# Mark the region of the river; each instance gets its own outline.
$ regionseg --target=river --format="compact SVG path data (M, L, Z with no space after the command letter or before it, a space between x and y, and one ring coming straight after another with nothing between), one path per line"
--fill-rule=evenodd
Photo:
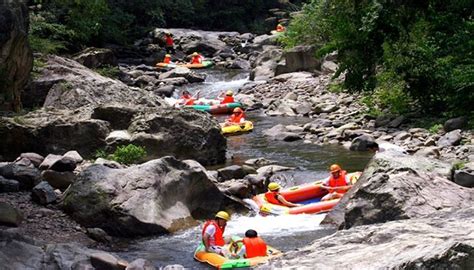
M291 124L312 122L310 118L284 117L269 117L258 111L248 113L247 118L254 122L254 131L244 135L228 137L228 151L231 157L224 166L235 164L242 164L246 159L262 157L276 161L278 165L294 167L297 169L283 173L286 180L292 184L299 184L314 181L327 176L327 168L334 163L339 163L346 171L357 171L363 169L371 157L370 153L352 152L340 146L319 146L312 144L304 144L300 141L292 142L273 141L263 136L263 131L278 124ZM314 240L333 233L334 229L318 225L325 215L304 215L272 216L264 217L253 214L246 215L234 215L228 224L225 235L242 235L248 229L255 229L266 241L270 245L282 251L288 251L306 246ZM169 235L133 241L126 247L115 253L128 261L138 257L150 260L157 268L169 265L179 264L187 268L198 269L210 269L207 266L193 260L192 254L200 239L201 226ZM182 88L194 93L200 91L201 97L214 97L223 91L231 89L236 91L248 81L248 74L239 72L224 72L217 70L205 70L207 77L204 83L189 85ZM226 116L219 116L218 119L223 121Z

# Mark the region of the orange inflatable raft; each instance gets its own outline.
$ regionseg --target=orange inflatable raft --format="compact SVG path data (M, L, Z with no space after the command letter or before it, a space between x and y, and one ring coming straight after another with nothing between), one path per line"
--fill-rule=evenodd
M282 215L287 214L311 214L328 212L338 203L340 199L336 199L327 201L321 201L322 197L327 194L327 190L322 188L321 189L322 181L316 181L316 182L299 185L281 191L280 194L288 201L295 203L303 204L302 206L294 207L288 207L286 206L273 204L266 201L264 193L256 195L253 199L258 206L262 214ZM348 174L352 184L356 183L362 172L354 172Z

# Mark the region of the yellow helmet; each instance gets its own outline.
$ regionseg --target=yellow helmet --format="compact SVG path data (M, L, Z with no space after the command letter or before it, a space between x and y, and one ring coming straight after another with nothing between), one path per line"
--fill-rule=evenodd
M199 54L196 52L195 52L191 55L196 56Z
M330 166L330 171L332 172L336 172L341 170L341 168L338 164L334 164Z
M171 57L171 55L170 54L166 54L165 57Z
M268 185L268 189L271 191L275 191L281 188L281 187L278 183L274 182L272 182Z
M228 90L226 93L227 96L232 96L233 95L233 91L232 90Z
M216 218L220 218L224 220L228 221L230 220L230 216L227 212L223 211L219 211L215 216Z

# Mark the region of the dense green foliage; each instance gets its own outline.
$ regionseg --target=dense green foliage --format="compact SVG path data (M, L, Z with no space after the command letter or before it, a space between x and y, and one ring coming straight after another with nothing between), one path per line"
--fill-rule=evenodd
M352 91L366 91L366 101L381 110L387 109L395 113L403 113L416 107L432 113L471 114L474 100L474 23L472 19L473 1L467 0L452 1L432 0L408 1L368 0L362 1L340 0L313 0L304 7L304 12L293 20L282 40L289 48L298 44L309 44L318 46L320 56L337 50L340 67L335 76L344 75L344 87Z
M95 157L98 158L103 158L116 161L123 164L134 164L142 161L144 157L146 157L147 153L144 147L133 145L135 144L129 144L125 146L120 146L115 150L113 154L107 154L105 150L97 150Z
M217 30L262 32L270 30L275 25L265 25L265 20L269 15L268 10L272 8L284 8L293 7L303 1L259 0L243 1L237 0L108 0L33 0L31 4L38 4L31 14L31 23L30 30L32 47L37 51L52 53L64 50L74 50L84 46L93 45L100 46L106 43L126 44L132 42L137 38L142 38L146 36L146 32L157 27L180 28L196 28L204 30Z

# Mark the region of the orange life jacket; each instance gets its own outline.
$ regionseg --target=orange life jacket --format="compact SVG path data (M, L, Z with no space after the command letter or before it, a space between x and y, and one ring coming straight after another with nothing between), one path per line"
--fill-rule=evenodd
M245 114L243 113L241 113L238 115L234 113L235 114L232 114L228 120L229 122L234 123L240 123L241 119L244 119L245 118Z
M251 258L261 256L266 256L267 254L267 246L265 242L260 237L256 237L252 238L245 237L243 240L244 246L245 244L246 254L246 258Z
M174 42L174 41L171 36L166 36L165 41L166 46L173 46Z
M202 56L198 55L197 56L193 56L191 62L191 64L198 64L202 63Z
M184 100L184 105L194 105L194 103L195 99L190 96L186 95L185 97L184 95L179 98L182 100Z
M278 205L282 205L282 204L277 198L278 192L273 191L269 191L265 193L265 198L269 203Z
M285 31L285 28L282 26L278 25L276 29L277 32L281 32Z
M163 61L163 63L167 63L167 64L171 63L171 57L165 57Z
M328 185L331 187L334 187L347 186L346 179L346 171L341 171L338 178L334 178L331 173Z
M206 221L203 227L202 234L203 239L207 227L212 224L213 225L215 226L216 230L215 232L213 242L210 238L210 243L209 241L210 246L223 246L225 245L225 241L223 237L223 235L225 228L223 228L219 227L219 226L215 220L210 220Z
M235 101L233 97L234 96L225 96L223 100L222 99L221 104L232 103L236 102Z

